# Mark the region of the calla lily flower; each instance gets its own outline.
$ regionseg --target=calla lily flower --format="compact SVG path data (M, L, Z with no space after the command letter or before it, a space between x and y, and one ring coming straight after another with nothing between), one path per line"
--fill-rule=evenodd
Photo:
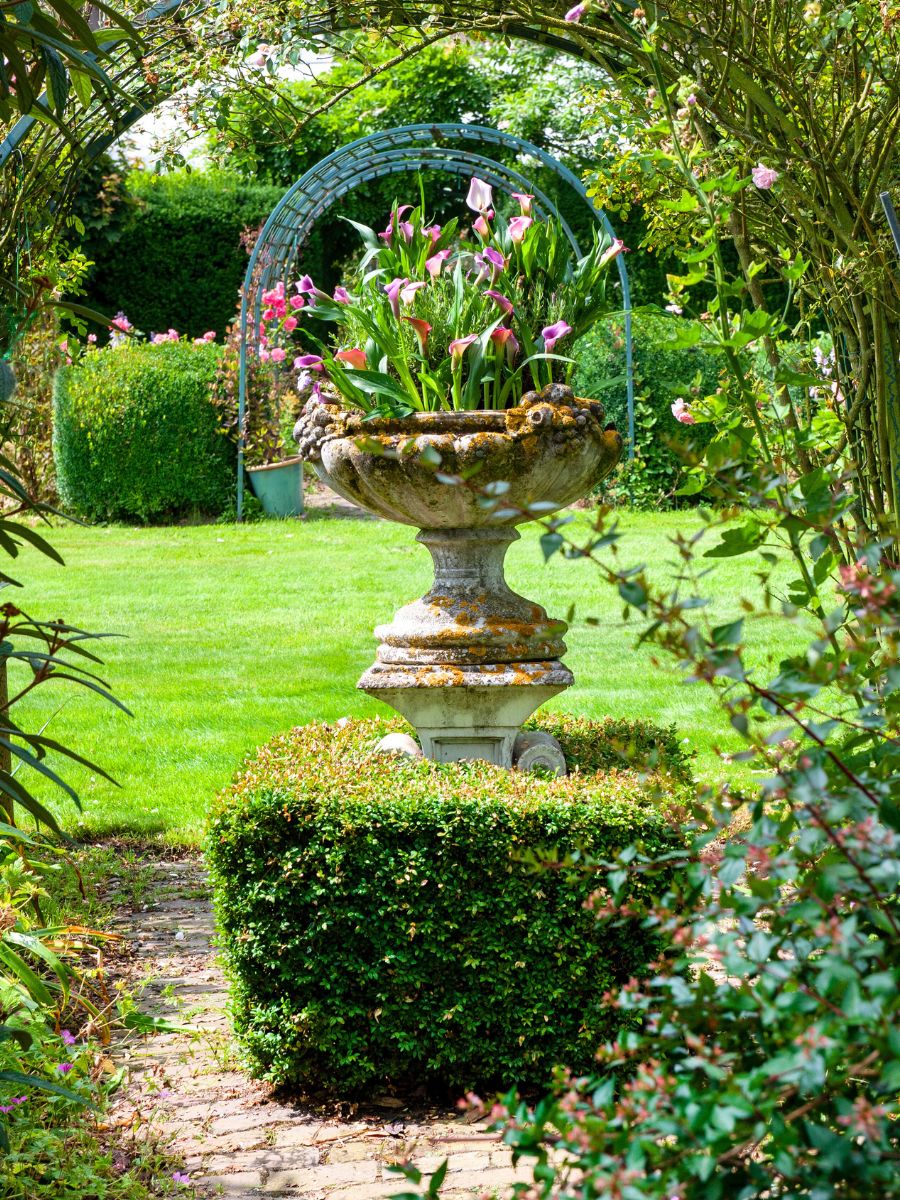
M426 282L422 281L417 281L413 282L407 282L406 286L401 289L400 294L400 299L405 303L411 303L417 291L427 286Z
M485 215L480 215L473 223L473 229L483 240L487 240L492 234Z
M341 350L334 355L335 360L347 364L352 367L358 369L365 369L367 365L367 360L365 352L359 348L349 348L351 349Z
M345 304L351 303L351 297L348 291L342 286L337 286L334 291L333 298L336 303Z
M326 293L315 285L311 277L308 274L303 276L297 284L297 290L301 297L305 297L310 305L314 306L317 300L331 301L331 297Z
M450 342L449 347L452 361L454 365L458 365L461 361L468 347L479 338L477 334L471 334Z
M507 315L512 314L514 307L511 301L507 297L495 290L487 289L484 294L495 302L502 311Z
M522 215L510 219L508 223L508 229L511 240L515 243L520 243L523 241L528 228L533 224L533 219L529 216Z
M554 324L543 328L542 335L545 352L550 353L557 342L573 331L572 328L565 320L560 320Z
M534 198L534 194L514 193L510 195L519 202L521 215L526 216L531 216L532 212L532 205Z
M599 265L604 265L616 258L620 254L624 252L628 252L628 248L625 245L623 240L618 238L614 238L610 246L603 253L599 261Z
M442 227L436 224L428 227L423 227L422 232L430 237L432 244L436 243L439 239L441 235Z
M519 352L520 346L512 330L502 325L496 328L490 335L492 341L498 349L505 348L506 352L507 360L511 363Z
M324 362L321 356L313 354L304 354L296 357L293 362L293 367L298 370L305 371L316 371L320 372L324 371Z
M475 265L479 268L479 279L484 279L490 270L491 282L495 282L498 275L507 265L507 259L493 247L488 246L484 248L483 252L474 256Z
M444 262L450 257L451 253L450 249L445 248L426 260L425 266L432 278L436 278L440 275Z
M384 285L384 290L389 299L396 320L400 320L399 300L402 290L411 282L406 278L396 277L388 284Z
M589 2L583 2L576 5L565 14L564 19L567 23L578 23L581 21L588 10L589 6Z
M466 201L467 206L474 211L484 214L492 207L493 199L491 186L477 177L472 177Z
M427 345L428 337L432 329L432 325L423 319L406 316L402 319L409 323L413 328L418 338L421 351L424 355Z

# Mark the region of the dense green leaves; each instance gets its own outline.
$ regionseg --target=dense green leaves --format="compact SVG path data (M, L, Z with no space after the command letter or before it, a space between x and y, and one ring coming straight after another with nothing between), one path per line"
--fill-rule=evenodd
M57 377L54 407L54 447L60 496L65 506L94 520L115 519L160 520L195 511L218 514L230 507L235 481L234 445L224 432L210 394L222 351L215 345L198 346L176 343L132 345L91 352L76 366L62 370Z
M553 782L477 764L441 764L371 755L384 726L373 723L302 727L266 746L218 802L207 838L220 925L234 986L237 1031L254 1059L271 1080L345 1090L428 1078L461 1087L478 1083L547 1082L556 1062L588 1068L598 1039L621 1025L602 998L614 983L645 972L658 947L656 935L635 922L602 932L584 905L594 887L590 877L570 868L535 878L528 852L552 859L581 849L604 857L634 841L658 858L677 851L682 837L660 810L684 794L685 763L673 736L640 723L595 724L562 720L553 724L584 773ZM634 771L612 763L643 762L650 774L646 783ZM648 894L638 874L627 889L636 897Z

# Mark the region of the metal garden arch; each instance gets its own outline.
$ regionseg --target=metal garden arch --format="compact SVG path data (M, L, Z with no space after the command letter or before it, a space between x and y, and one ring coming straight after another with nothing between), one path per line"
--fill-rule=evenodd
M265 223L251 255L245 277L242 298L238 425L237 516L240 521L243 507L243 460L246 401L248 342L258 340L263 293L279 281L287 281L316 222L340 199L366 180L427 168L458 176L477 174L498 189L533 192L536 212L543 216L558 216L575 255L581 255L577 240L550 198L518 170L468 148L495 146L538 161L549 169L586 205L611 238L616 235L605 213L593 205L578 177L544 150L520 138L492 128L459 122L401 127L360 138L321 160L285 192ZM625 354L629 456L634 456L634 414L631 306L627 269L621 254L617 259L625 327Z

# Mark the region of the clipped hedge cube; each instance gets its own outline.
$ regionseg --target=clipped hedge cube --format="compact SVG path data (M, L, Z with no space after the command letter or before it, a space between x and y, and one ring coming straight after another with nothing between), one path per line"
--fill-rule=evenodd
M65 507L91 520L162 521L198 512L219 516L233 505L236 474L236 447L223 430L211 393L223 347L169 342L126 345L87 353L77 365L59 370L55 383L53 445L59 495Z
M597 877L573 870L534 871L527 860L528 851L581 849L600 858L632 842L652 857L668 855L684 844L680 832L661 810L684 790L687 769L673 735L639 724L613 723L616 742L600 726L571 721L572 745L590 763L617 757L628 744L656 757L652 775L612 768L550 780L477 763L444 764L372 754L374 743L397 723L349 722L343 729L317 724L295 729L265 746L217 801L209 826L208 851L223 947L233 984L236 1032L258 1069L277 1084L353 1092L387 1084L436 1083L454 1088L547 1083L556 1064L589 1071L597 1045L616 1031L621 1017L602 1000L610 986L644 972L661 947L638 923L601 924L585 906ZM567 721L556 718L551 728L565 740ZM645 876L633 885L636 891L651 887ZM665 887L668 867L652 886Z

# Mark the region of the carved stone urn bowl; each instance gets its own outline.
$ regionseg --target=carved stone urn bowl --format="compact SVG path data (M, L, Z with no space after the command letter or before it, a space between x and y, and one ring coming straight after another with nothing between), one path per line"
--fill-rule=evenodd
M398 610L392 622L375 629L379 644L375 662L357 685L395 708L416 728L425 756L442 761L479 757L501 765L540 765L563 772L565 759L550 738L520 737L520 726L535 709L574 681L563 662L565 622L551 619L542 607L514 593L505 582L503 564L508 545L519 538L515 525L560 509L583 497L612 469L621 454L622 438L613 428L604 428L604 410L597 401L576 399L562 384L525 395L520 405L503 411L449 411L416 415L400 420L368 419L333 404L307 409L296 430L303 456L312 462L319 477L337 493L382 517L420 528L418 538L431 552L436 576L428 594Z

